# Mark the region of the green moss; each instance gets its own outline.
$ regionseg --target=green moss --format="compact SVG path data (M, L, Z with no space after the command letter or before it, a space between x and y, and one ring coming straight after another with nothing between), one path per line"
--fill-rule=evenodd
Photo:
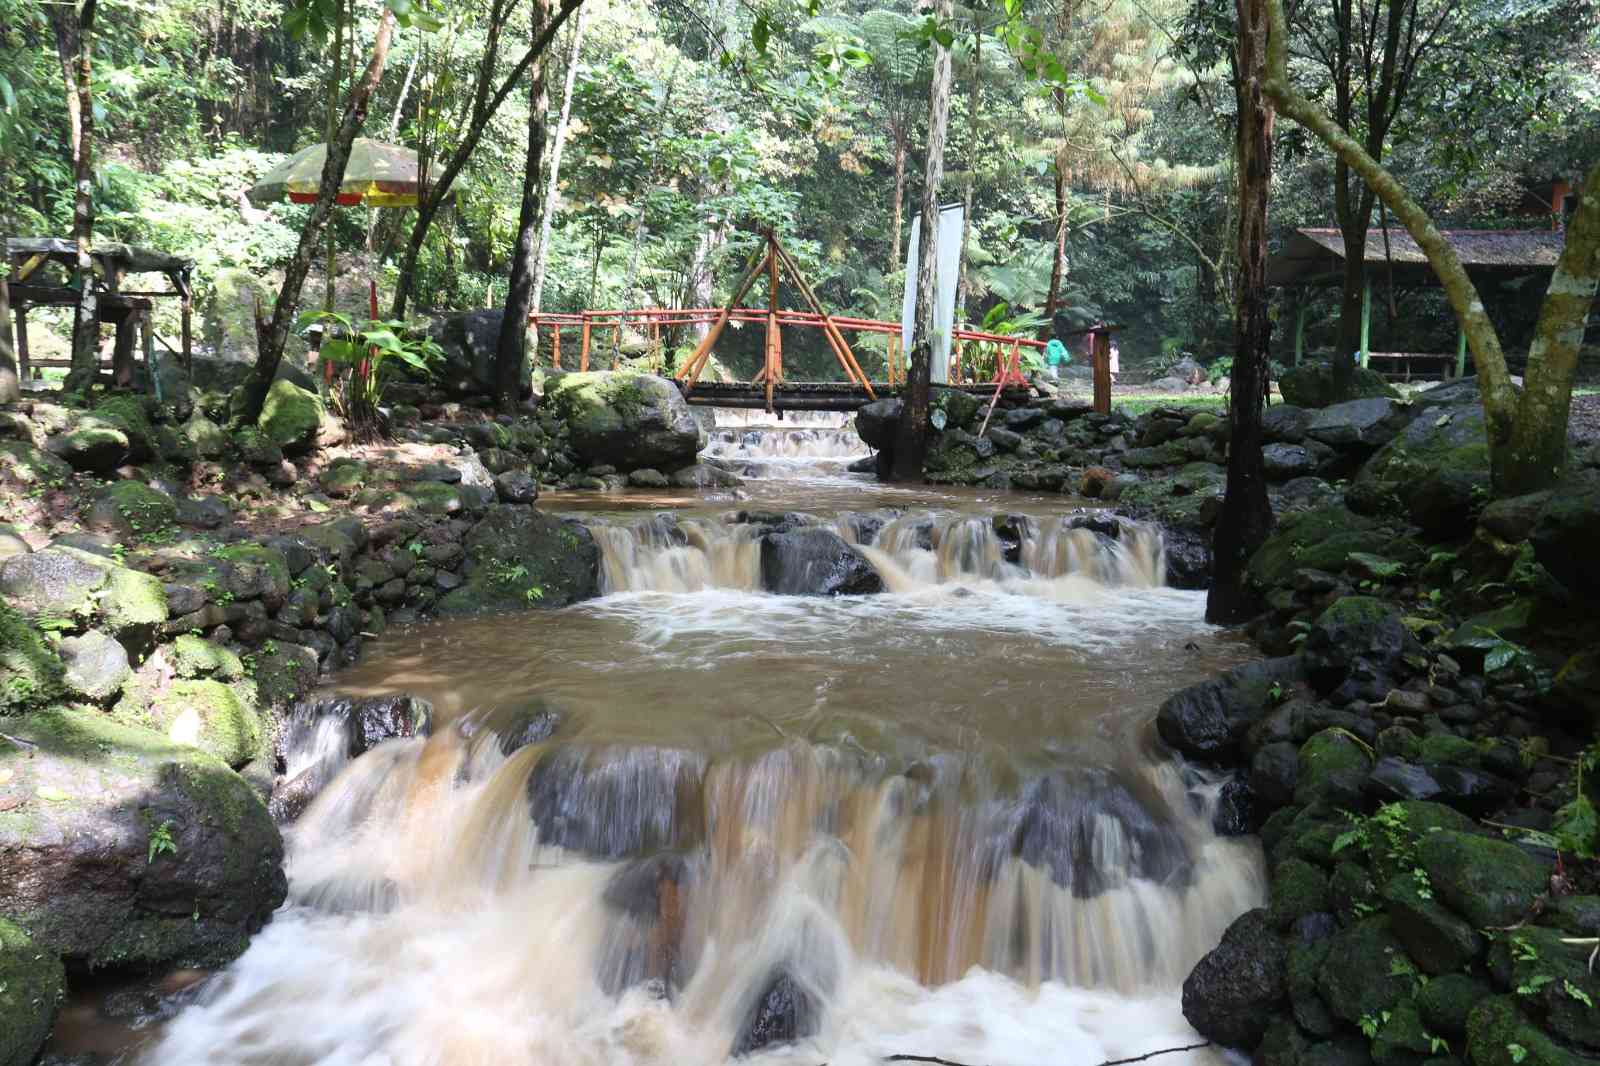
M1252 581L1262 589L1288 584L1296 570L1308 568L1340 573L1352 551L1384 554L1390 543L1390 538L1376 530L1373 522L1337 505L1285 515L1274 532L1251 559L1248 569Z
M407 487L406 494L416 501L418 509L427 514L443 516L455 513L463 509L464 504L458 487L440 482L425 481L413 483Z
M1484 950L1484 942L1470 924L1437 902L1428 881L1414 870L1406 870L1396 874L1385 883L1381 894L1395 933L1422 971L1432 975L1447 974L1458 970L1475 960Z
M45 643L39 631L4 601L0 601L0 716L18 714L44 707L62 695L63 665L54 649Z
M264 435L277 446L291 450L307 449L313 444L324 413L324 406L320 397L314 392L301 388L286 380L278 379L269 389L257 424Z
M184 634L177 637L168 650L175 671L180 678L190 679L212 677L228 680L238 680L245 676L243 664L239 657L229 649L192 634Z
M176 682L152 704L149 714L157 727L174 741L191 745L217 757L230 766L241 766L258 756L262 750L263 726L252 702L241 699L238 689L214 680L186 680Z
M63 485L72 475L72 467L60 458L20 441L0 441L0 478L25 487Z
M1583 1058L1560 1047L1520 1012L1515 997L1500 996L1481 1001L1470 1011L1467 1027L1467 1057L1472 1066L1592 1066L1593 1060Z
M153 626L164 622L170 617L165 592L160 581L152 575L122 567L112 567L101 595L101 607L105 618L111 628L119 633Z
M1482 754L1476 745L1464 738L1446 734L1436 734L1425 737L1419 744L1419 759L1425 763L1458 765L1477 768L1482 763Z
M147 446L154 432L142 398L127 394L108 396L96 404L93 410L94 416L121 429L136 446L140 444Z
M1359 1025L1364 1017L1377 1018L1412 994L1413 976L1407 973L1407 958L1403 947L1393 936L1388 918L1380 916L1365 919L1335 934L1331 941L1327 960L1318 977L1319 992L1333 1014L1351 1025Z
M1428 982L1418 993L1416 1002L1423 1022L1432 1031L1452 1039L1462 1036L1466 1033L1469 1015L1474 1005L1492 994L1492 990L1486 981L1476 976L1458 973L1439 976Z
M162 530L176 521L178 507L173 499L136 480L123 480L112 483L98 494L99 501L109 504L125 520L136 535L145 535Z
M1291 858L1279 864L1273 872L1270 894L1270 914L1273 925L1281 931L1287 930L1299 918L1307 914L1329 910L1327 875L1310 863L1298 858Z
M256 544L240 543L223 548L213 553L215 558L243 567L255 568L264 571L277 594L286 594L291 584L291 575L287 560L281 551Z
M59 959L38 945L19 927L0 917L0 1063L21 1065L32 1062L50 1032L58 1005L65 992L64 969Z
M1508 841L1443 830L1425 835L1417 846L1417 860L1426 871L1437 898L1469 919L1476 927L1508 926L1525 918L1536 900L1548 889L1552 864L1536 858Z
M1347 731L1331 727L1313 735L1300 748L1298 759L1298 772L1296 786L1296 802L1306 803L1317 797L1331 782L1335 776L1354 771L1366 771L1371 765L1370 753L1361 742Z

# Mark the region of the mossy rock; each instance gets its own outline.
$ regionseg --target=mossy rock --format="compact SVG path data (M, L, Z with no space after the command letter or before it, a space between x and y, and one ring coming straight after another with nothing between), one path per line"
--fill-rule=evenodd
M58 457L22 441L0 441L0 482L6 482L26 488L48 487L64 485L73 474L72 466Z
M138 481L124 480L109 484L97 494L89 516L89 527L109 530L138 538L162 531L177 520L177 504L172 498Z
M1445 535L1470 525L1489 498L1489 454L1485 418L1481 405L1462 405L1428 409L1417 416L1399 435L1382 447L1363 467L1345 495L1353 508L1368 514L1391 512L1404 515L1430 535Z
M262 752L263 726L252 697L242 698L237 688L215 680L180 680L153 701L148 713L153 724L173 741L190 745L215 756L231 767L239 767L257 757Z
M126 433L112 424L96 419L85 418L72 430L51 436L46 442L46 449L70 465L74 470L105 474L111 472L129 459L131 452L129 439Z
M213 553L213 558L226 564L234 571L225 578L237 597L251 592L270 602L277 602L288 595L293 581L287 558L283 552L277 549L256 544L240 543L222 548Z
M100 609L107 625L121 636L143 635L152 632L154 627L168 620L169 614L165 591L159 579L149 574L116 565L110 569L100 600Z
M1480 977L1461 973L1439 975L1419 989L1416 1000L1421 1018L1430 1031L1455 1039L1466 1035L1469 1013L1477 1003L1493 994L1490 985Z
M1581 943L1567 943L1571 938L1564 931L1541 926L1525 926L1499 935L1489 953L1489 972L1503 989L1516 993L1524 1009L1543 1019L1543 1027L1571 1045L1588 1047L1592 1052L1600 1052L1600 975L1591 974L1588 962L1593 946Z
M154 429L151 423L142 397L126 394L107 396L93 407L93 416L120 429L128 438L131 458L137 462L155 455L154 442Z
M1368 771L1372 761L1368 750L1360 741L1346 730L1331 728L1316 733L1302 745L1299 752L1295 799L1297 803L1307 803L1321 795L1339 778Z
M1471 1066L1593 1066L1594 1061L1562 1048L1521 1012L1514 996L1498 996L1481 1001L1470 1011L1467 1028L1467 1056Z
M65 972L60 960L52 953L38 945L17 925L0 917L0 1066L26 1066L33 1061L50 1033L58 1006L65 993Z
M441 599L436 610L446 617L497 611L560 607L599 595L599 550L590 532L579 524L563 521L536 509L512 505L495 505L468 534L463 543L471 570L467 582Z
M0 562L0 591L21 614L40 622L47 619L89 621L101 616L109 628L125 639L144 640L168 617L166 597L158 578L114 564L106 558L71 547L57 546L37 552L14 556Z
M1332 368L1328 363L1305 363L1286 372L1281 378L1279 383L1285 403L1304 408L1323 408L1335 403L1361 398L1378 397L1400 398L1400 394L1378 372L1359 366L1354 368L1350 389L1343 392L1335 391Z
M317 393L280 379L275 381L269 389L257 424L265 437L291 455L302 454L311 450L325 414L325 406Z
M64 667L54 648L45 642L39 630L8 604L0 600L0 716L16 715L47 706L62 695Z
M1475 961L1484 950L1485 942L1469 923L1436 901L1430 884L1414 871L1403 871L1393 876L1384 884L1381 893L1392 928L1420 969L1434 976L1452 973Z
M319 676L318 656L316 650L303 645L278 641L265 643L256 653L256 667L254 679L257 687L259 707L264 711L284 711L303 698L315 687Z
M1477 825L1471 818L1445 805L1429 801L1408 800L1384 805L1383 811L1389 812L1393 829L1370 833L1369 858L1376 883L1384 884L1397 875L1411 870L1416 864L1416 846L1426 835L1443 830L1472 833Z
M434 481L422 481L409 484L405 490L405 494L415 501L417 509L426 514L445 516L455 514L465 509L466 503L460 486Z
M625 472L644 467L670 471L692 463L701 445L701 430L677 386L663 377L608 372L553 374L546 385L545 403L566 422L572 445L584 467L605 463Z
M239 656L225 647L193 634L182 634L174 640L167 653L178 677L186 679L217 678L227 681L242 679L245 675L244 666Z
M1383 1011L1391 1010L1412 994L1413 976L1404 971L1409 964L1404 947L1393 935L1390 920L1384 916L1368 917L1332 936L1327 960L1318 978L1318 989L1333 1015L1352 1025L1359 1025L1363 1017L1380 1017Z
M1378 530L1371 519L1357 515L1339 504L1284 515L1274 532L1257 551L1248 564L1248 573L1253 583L1263 590L1290 584L1297 569L1312 569L1335 573L1342 572L1351 553L1368 553L1387 556L1393 538Z
M1343 924L1352 924L1379 909L1377 890L1370 869L1360 862L1350 858L1345 858L1335 864L1330 882L1329 895L1335 911ZM1350 851L1346 849L1339 852L1339 856L1350 856Z
M1383 1021L1372 1041L1372 1057L1377 1066L1415 1066L1434 1049L1415 1004L1408 1001L1399 1004L1390 1011L1387 1020Z
M0 796L23 801L0 808L0 897L9 915L73 968L218 966L237 956L285 897L282 840L262 801L247 783L214 757L147 729L126 726L103 713L52 708L23 717L0 718L0 732L34 745L25 756L7 742L0 742L0 768L10 772Z
M1464 738L1448 734L1433 734L1422 739L1419 745L1419 759L1426 764L1445 764L1477 768L1482 765L1483 753L1476 744Z
M1508 926L1524 919L1538 898L1548 890L1552 864L1529 854L1517 845L1505 841L1466 833L1443 830L1424 835L1417 847L1417 861L1425 869L1436 897L1479 928Z
M1309 1034L1324 1037L1332 1036L1338 1031L1339 1025L1327 1008L1317 990L1318 975L1325 965L1330 946L1327 938L1306 943L1297 938L1290 940L1287 957L1287 989L1295 1022Z
M1329 909L1328 878L1324 872L1310 863L1298 858L1290 858L1278 865L1272 874L1269 911L1273 925L1280 931L1287 931L1297 919L1305 915Z
M369 483L371 473L366 464L356 460L339 460L318 474L318 484L327 495L336 498L346 498L351 496Z
M180 438L195 458L204 459L218 459L226 453L229 442L228 434L215 422L205 417L202 413L196 410L180 429Z

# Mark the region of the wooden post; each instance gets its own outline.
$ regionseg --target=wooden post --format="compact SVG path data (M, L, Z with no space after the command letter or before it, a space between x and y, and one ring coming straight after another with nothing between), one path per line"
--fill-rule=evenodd
M1110 337L1108 332L1098 330L1091 332L1091 347L1094 377L1094 411L1100 414L1111 414Z
M1369 365L1370 337L1371 283L1369 279L1365 284L1362 295L1360 339L1360 365L1364 368Z
M1304 336L1308 305L1303 292L1298 302L1294 343L1293 366L1299 366L1302 360L1304 348Z
M112 381L117 388L129 388L132 383L135 348L137 337L137 317L139 312L134 307L128 307L115 325L115 336L112 361Z
M16 329L15 335L16 343L16 355L20 380L24 381L28 380L31 360L29 346L27 328L26 308L19 304L14 310Z
M165 402L154 354L152 310L141 312L139 319L140 345L142 350L146 373L151 392L155 397L158 404Z
M615 370L620 366L622 335L622 317L620 314L615 321L613 342L614 350L612 369Z
M892 332L887 335L887 352L886 359L888 384L893 387L897 382L897 367L900 336L897 332Z
M849 346L831 317L824 309L793 259L781 245L774 240L772 247L790 273L795 284L816 314L821 318L825 334L833 344L836 355L852 380L860 384L872 401L877 398L870 382L854 358Z
M584 311L582 317L582 334L579 372L588 372L589 356L591 341L591 319L588 311Z
M553 368L559 370L561 366L560 350L561 344L561 325L556 321L551 327L552 351L552 362Z
M192 371L192 293L187 272L179 274L181 299L181 352L185 371Z
M1467 356L1467 339L1464 331L1458 330L1458 342L1455 367L1455 377L1459 379L1465 375Z

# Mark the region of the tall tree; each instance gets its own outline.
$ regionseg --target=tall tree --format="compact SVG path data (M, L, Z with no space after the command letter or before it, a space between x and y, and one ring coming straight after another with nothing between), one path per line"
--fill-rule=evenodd
M573 22L564 75L562 104L550 153L549 171L535 256L532 310L538 312L541 308L554 218L559 205L559 181L561 161L570 124L574 91L578 72L582 41L588 10L580 7Z
M292 320L323 226L328 224L355 139L365 121L371 100L385 67L395 23L393 12L387 6L381 15L370 60L361 78L353 85L335 138L329 142L317 197L304 224L269 321L262 319L257 308L256 326L258 353L251 378L245 384L238 418L243 425L256 423L282 358Z
M391 313L392 318L403 318L415 280L416 266L429 229L450 194L456 180L469 161L488 129L490 120L530 67L544 55L556 34L571 13L579 8L584 0L562 0L553 18L547 18L539 31L535 33L529 48L507 76L494 88L499 35L517 0L491 0L488 43L478 69L471 110L460 141L418 205L406 251L399 272Z
M1364 146L1291 86L1288 76L1287 31L1281 0L1266 0L1271 26L1264 90L1281 112L1312 132L1355 171L1411 234L1434 268L1471 350L1482 393L1487 429L1492 487L1498 495L1522 494L1554 485L1564 472L1571 393L1587 318L1600 281L1600 162L1592 165L1584 180L1584 196L1566 231L1564 246L1549 283L1529 352L1524 387L1519 397L1511 382L1499 336L1474 285L1452 247L1416 199Z
M74 181L73 236L76 249L76 274L80 288L73 321L71 365L63 387L68 391L90 392L99 368L99 312L91 252L94 217L94 179L93 156L94 116L91 77L97 0L86 0L74 11L70 5L55 16L55 27L68 93L68 114L77 113L77 128L73 135ZM75 50L75 70L67 61L67 55Z
M1268 199L1271 181L1272 107L1263 93L1268 29L1265 0L1236 0L1238 29L1234 79L1237 103L1236 162L1239 201L1238 244L1238 297L1235 314L1235 346L1230 389L1230 434L1226 490L1213 541L1214 576L1207 600L1207 621L1222 624L1244 621L1253 614L1255 605L1246 583L1248 561L1270 532L1273 520L1267 494L1261 446L1262 413L1269 353L1268 293L1266 283Z
M926 450L931 387L931 359L935 316L937 236L940 213L938 200L942 182L952 74L950 47L936 32L931 43L935 51L930 92L927 150L922 201L922 230L920 238L914 323L915 343L911 355L899 422L892 473L896 481L921 481ZM938 0L934 14L936 26L948 26L952 11L952 0Z
M1321 68L1332 90L1335 121L1343 132L1358 139L1367 155L1380 162L1426 57L1442 43L1442 35L1461 8L1461 0L1304 0L1295 7L1295 40L1284 43ZM1353 382L1367 284L1365 250L1376 196L1343 158L1335 158L1334 210L1345 248L1338 336L1333 363L1335 391L1346 394Z
M9 290L9 279L7 273L0 273L0 404L16 402L21 398L20 381L12 323ZM7 227L0 225L0 271L9 270L4 255Z
M530 91L528 136L518 231L513 253L505 310L502 319L494 367L496 398L503 409L510 411L518 400L527 358L527 319L532 306L534 279L534 247L540 224L541 164L546 136L548 101L543 54L533 61ZM551 0L533 0L531 18L533 36L537 39L545 24L550 21Z

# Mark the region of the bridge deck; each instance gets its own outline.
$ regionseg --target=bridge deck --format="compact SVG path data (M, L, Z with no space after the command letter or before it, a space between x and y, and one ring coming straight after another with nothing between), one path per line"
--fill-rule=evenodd
M774 386L771 403L773 410L853 412L872 400L861 385L844 382L785 382ZM691 386L680 379L678 385L691 405L737 408L765 409L768 405L766 385L759 383L721 383L701 381ZM993 383L953 386L971 394L987 399L994 395ZM1012 387L1004 390L1003 397L1012 401L1024 401L1032 394L1028 387ZM896 395L899 386L875 381L872 388L879 398Z

